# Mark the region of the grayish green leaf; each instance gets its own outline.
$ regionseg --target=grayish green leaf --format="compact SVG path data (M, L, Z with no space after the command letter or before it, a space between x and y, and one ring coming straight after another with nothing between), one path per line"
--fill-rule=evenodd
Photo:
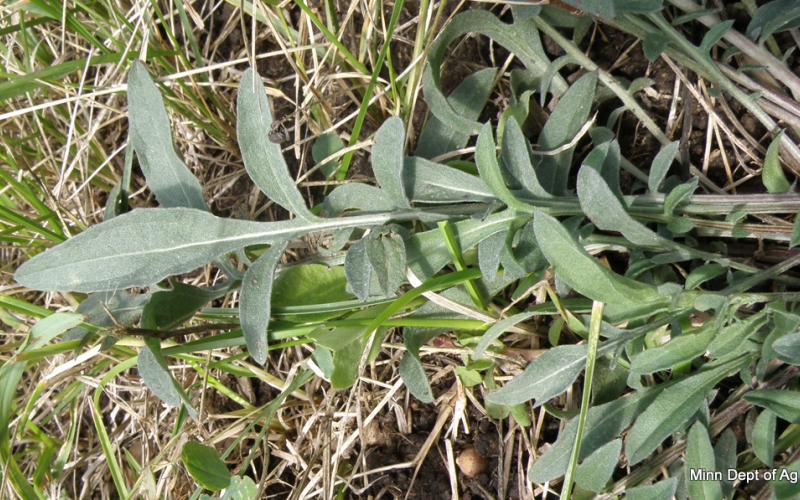
M767 189L769 193L775 194L779 194L788 192L791 186L786 178L780 163L780 159L779 155L783 130L771 141L766 154L761 175L763 184Z
M336 153L344 148L345 144L337 134L330 132L321 135L317 137L312 146L312 157L315 163L319 163L328 157ZM337 171L339 163L335 161L329 161L320 165L320 170L326 178L330 178Z
M646 350L634 356L631 361L631 372L637 374L648 374L671 368L677 364L691 360L703 354L716 333L713 323L710 321L696 333L681 335L660 346Z
M590 167L598 172L605 181L610 191L622 202L623 198L620 188L619 171L621 161L621 157L619 145L616 140L610 140L601 143L592 150L583 161L580 169Z
M506 185L496 155L496 149L491 124L487 121L482 128L478 137L476 146L475 159L481 177L486 183L493 193L498 198L510 208L524 212L529 212L533 210L533 207L519 200L514 196Z
M434 398L428 380L421 363L418 357L406 352L399 365L399 374L410 394L423 403L429 404L433 402Z
M361 301L366 301L369 296L372 277L372 265L370 264L366 249L367 243L366 239L362 239L353 244L347 252L345 259L344 268L347 279L347 290L353 294Z
M271 302L274 274L287 245L286 241L274 244L259 257L247 270L243 276L239 304L239 314L243 334L248 351L255 361L260 364L265 364L268 356L268 327L271 316Z
M471 202L492 201L496 199L492 192L482 179L446 165L434 163L419 157L407 157L405 161L404 175L408 184L406 189L412 200L417 203L435 204L465 202Z
M777 415L768 409L764 409L758 416L752 430L752 443L753 451L757 458L767 466L772 467L775 451L775 436L777 420Z
M535 406L540 406L555 396L565 391L575 380L584 368L586 360L586 344L578 345L564 345L555 347L548 350L527 366L525 370L498 390L487 394L485 399L491 403L511 406L532 400L536 400Z
M484 277L490 281L495 279L499 266L502 252L506 246L506 240L508 235L507 231L502 231L489 236L478 244L478 261L479 267Z
M348 182L348 183L338 186L328 194L323 205L326 214L333 215L338 215L348 210L354 209L365 212L372 212L389 211L393 209L394 205L385 192L375 186L354 182Z
M772 348L779 359L787 363L795 365L800 365L800 332L796 332L779 338L772 344Z
M160 94L145 67L140 62L134 62L128 76L129 126L130 139L139 160L140 166L149 186L161 206L166 207L190 207L206 211L207 207L203 197L201 185L178 156L173 146L169 119Z
M796 460L790 465L782 469L778 475L777 479L770 482L776 500L796 500L800 494L800 481L795 480L793 481L790 479L796 478L800 473L800 460Z
M681 380L663 391L653 402L643 414L638 417L628 436L625 449L629 464L634 465L640 462L661 444L667 437L680 428L696 413L703 403L706 393L710 390L721 380L739 369L741 363L739 359L737 362L727 363L713 368L707 369Z
M792 248L800 244L800 216L796 215L792 227L792 231L790 240L789 247Z
M406 258L405 244L400 236L394 233L390 233L367 239L366 250L369 261L384 295L388 296L393 294L405 280Z
M552 197L541 185L531 162L530 149L528 142L516 120L512 118L507 120L502 139L502 145L501 158L508 173L529 193L535 197L547 198Z
M641 486L627 489L625 498L627 500L673 500L678 484L677 478L673 477L651 485Z
M496 68L484 68L466 77L447 98L447 102L456 113L468 120L474 121L478 119L487 101L493 85L496 73ZM441 121L433 114L425 124L418 140L416 155L420 157L430 159L443 154L463 148L467 143L471 134L468 132Z
M275 243L310 233L384 224L390 220L389 214L379 214L309 222L298 219L278 222L258 222L219 218L202 211L185 208L137 209L90 228L56 247L38 255L21 266L14 275L18 282L33 289L89 292L148 286L168 276L191 271L225 254L253 244Z
M651 165L648 178L648 187L650 191L654 193L658 192L671 166L678 151L679 142L675 141L662 148L654 159Z
M717 263L709 263L697 267L690 272L685 281L685 287L687 290L691 290L697 287L703 283L722 275L725 274L728 268Z
M800 423L800 392L791 390L765 389L760 389L749 392L745 396L745 400L754 405L769 409L783 419L791 423Z
M475 346L473 357L476 358L481 358L485 356L485 351L489 345L508 329L517 324L528 319L537 314L534 312L524 312L508 317L498 321L488 329L480 338L476 347Z
M589 298L625 308L637 309L646 304L663 300L655 288L621 276L602 266L583 249L556 219L538 211L534 217L534 229L537 241L546 258L554 268L557 276L575 290Z
M761 43L775 33L799 26L800 20L800 5L794 0L774 0L761 5L751 19L746 31L747 36L755 40L758 39Z
M630 216L620 201L614 194L600 174L595 169L585 166L580 169L578 176L577 188L580 205L584 212L597 227L603 230L621 232L630 241L637 245L646 246L667 246L669 242Z
M686 201L694 192L697 188L699 182L697 178L693 178L692 180L674 187L666 197L664 203L664 214L668 216L674 215L676 208Z
M583 438L581 444L579 459L583 460L596 450L620 435L640 413L646 409L660 393L663 387L657 386L640 391L635 392L608 403L590 408L587 415ZM565 474L568 466L576 435L578 419L574 417L561 432L553 446L534 462L529 472L530 479L538 484L553 480Z
M715 458L715 463L718 470L724 472L721 484L724 498L731 498L731 494L733 489L733 481L727 479L726 470L736 468L737 462L737 444L738 440L734 432L728 427L718 439L714 448Z
M237 134L240 148L246 170L257 186L273 201L303 219L312 220L316 218L308 209L289 172L279 144L271 142L268 138L272 128L273 120L267 95L261 78L251 67L242 74L237 101Z
M549 61L544 51L534 22L530 19L520 20L512 24L503 23L489 11L475 9L460 13L451 20L434 41L428 53L427 64L423 77L423 87L426 102L432 114L442 122L453 128L472 135L480 133L481 124L470 118L464 116L455 110L441 91L441 66L451 43L464 34L472 32L486 35L515 54L534 75L541 75L546 71ZM559 95L567 88L563 78L557 76L551 86L554 94Z
M689 432L687 441L685 465L684 469L687 476L689 494L692 500L722 500L722 493L720 481L691 480L689 476L691 470L715 471L716 467L714 453L706 427L699 421L694 423Z
M602 492L611 478L616 467L622 447L622 439L615 439L598 449L582 462L576 471L576 484L583 489L597 493Z
M224 491L219 498L219 500L256 500L258 497L258 488L254 481L250 477L246 476L242 477L238 476L232 476L229 485Z
M231 482L231 474L227 467L214 448L209 447L193 441L188 441L183 446L181 450L181 459L189 475L203 488L212 491L218 491L227 488Z
M702 52L708 54L711 50L733 26L734 22L733 20L726 20L714 25L705 34L701 42L699 47Z
M537 141L540 148L544 150L552 150L571 142L589 118L596 88L597 74L592 72L583 76L574 83L561 98L545 124ZM543 156L540 168L536 170L539 174L539 181L546 191L554 195L561 195L565 193L574 150L574 147L555 156Z
M145 337L145 345L139 352L137 365L139 374L147 387L163 402L169 407L179 407L182 403L191 417L195 419L199 416L192 406L190 401L180 385L171 374L160 347L160 341L152 337Z
M372 152L371 161L373 172L378 183L397 208L410 208L403 181L403 153L405 134L402 120L397 117L390 117L381 126L375 134Z
M732 354L742 346L755 333L767 322L768 316L763 313L758 313L742 321L738 321L722 328L709 345L707 349L710 357L714 359L718 359Z
M198 310L213 299L225 294L226 290L219 291L200 288L180 283L175 283L172 290L162 290L153 293L142 311L141 327L149 329L155 329L168 330L191 318Z

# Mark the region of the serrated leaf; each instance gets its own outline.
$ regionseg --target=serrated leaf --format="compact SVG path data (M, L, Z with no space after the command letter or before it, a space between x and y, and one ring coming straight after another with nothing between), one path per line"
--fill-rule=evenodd
M405 136L405 132L402 120L397 117L391 117L384 122L375 134L371 159L372 169L376 179L381 188L398 208L410 208L403 181L403 152Z
M541 186L531 160L529 145L519 125L515 119L509 119L506 124L502 138L501 158L507 171L527 192L536 197L547 198L552 196Z
M768 409L764 409L758 416L752 430L752 442L753 452L760 461L771 468L773 465L775 440L775 436L777 420L776 414Z
M688 435L686 452L685 469L687 476L689 495L694 500L722 500L722 492L720 482L711 480L690 480L690 470L700 470L706 472L715 471L716 467L714 453L706 427L699 420L691 428Z
M754 405L771 410L779 417L791 423L800 423L800 392L791 390L765 389L760 389L749 392L745 396L745 400Z
M620 232L632 243L642 246L666 246L669 242L630 216L620 201L611 190L599 172L588 166L584 166L579 170L577 186L578 196L581 207L589 219L599 228L603 230Z
M231 483L231 474L215 449L193 441L189 441L182 446L181 455L181 459L189 475L203 488L212 491L219 491L228 487Z
M492 125L488 121L482 128L478 137L476 146L475 157L476 162L480 175L494 195L498 198L510 208L524 212L529 212L533 210L533 207L521 201L514 196L506 185L497 159L495 143L493 137Z
M770 194L780 194L788 192L790 188L790 184L786 178L780 163L779 153L781 140L783 136L783 130L772 140L767 150L761 175L762 182Z
M662 300L656 289L649 286L621 276L602 266L582 248L556 219L538 211L534 217L534 229L537 241L545 257L555 269L556 275L572 288L588 298L629 309L639 309L645 304Z
M26 351L39 348L44 346L54 338L79 325L84 321L83 315L75 313L63 312L56 312L39 320L31 329L29 333L23 350Z
M129 125L129 136L147 183L162 207L189 207L207 210L200 183L178 156L173 146L169 119L161 96L145 67L140 62L134 62L128 75Z
M590 408L587 415L583 437L581 443L579 459L584 459L596 450L620 435L641 412L645 410L660 393L663 387L656 386L644 390L635 392L608 403ZM553 480L565 474L567 469L577 432L578 418L573 418L560 433L554 445L534 462L529 472L531 480L538 483L542 483Z
M450 94L447 98L447 102L454 111L466 119L473 121L477 120L488 99L497 72L496 68L484 68L466 77ZM440 120L434 115L428 119L423 128L417 143L416 155L423 158L430 159L443 154L463 148L467 143L471 134Z
M800 365L800 333L793 333L779 338L772 344L772 348L779 359L787 363L795 365Z
M583 489L597 493L602 492L611 478L618 462L622 446L622 439L616 439L604 445L593 453L580 464L576 471L576 484Z
M574 382L585 366L587 349L585 344L578 345L563 345L549 349L538 358L527 366L525 370L498 390L487 394L485 398L488 402L510 406L532 400L536 400L535 406L539 406L567 389Z
M699 47L703 53L708 54L711 50L733 26L734 22L733 20L726 20L712 26L704 36Z
M653 193L658 192L673 162L678 151L679 141L674 141L661 149L654 159L651 165L648 177L648 188Z
M274 244L259 257L247 270L243 276L239 302L239 312L242 331L249 354L259 364L265 364L268 354L268 327L271 316L271 309L273 282L276 269L287 246L286 242Z
M590 72L578 79L562 96L545 124L537 142L542 150L552 150L572 141L589 118L596 88L597 76L596 72ZM539 181L545 190L554 195L563 195L566 189L574 150L573 147L555 156L543 156L540 168L536 171L540 174Z
M513 315L496 322L481 336L474 350L473 358L481 358L485 356L485 351L491 343L495 340L507 330L517 324L528 319L537 314L534 312L526 312Z
M670 435L677 430L694 415L703 403L706 393L710 390L721 380L739 369L740 362L722 364L717 367L705 370L685 378L664 390L653 402L647 410L638 417L627 438L625 451L629 464L634 465L640 462L654 450Z
M652 485L640 486L628 489L625 498L627 500L673 500L678 484L677 478L673 477L659 482Z
M279 145L272 142L268 139L273 122L269 101L261 78L255 70L248 68L243 74L240 82L237 100L237 136L245 167L252 180L268 198L303 219L312 220L317 219L308 209L290 174Z
M145 337L145 345L139 352L137 365L139 374L147 387L163 402L169 407L179 407L182 403L191 417L196 419L198 415L182 388L172 375L161 351L160 341L152 337Z
M141 328L168 330L191 318L197 311L210 301L219 296L225 294L224 289L222 292L205 289L179 283L175 283L172 290L162 290L153 293L142 311Z

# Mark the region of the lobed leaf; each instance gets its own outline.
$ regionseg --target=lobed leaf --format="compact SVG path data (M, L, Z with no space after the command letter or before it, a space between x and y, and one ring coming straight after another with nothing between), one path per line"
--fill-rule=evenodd
M208 209L203 197L201 185L178 156L173 146L169 119L161 95L144 66L136 61L132 66L128 76L129 124L130 139L139 161L140 166L149 186L161 206L166 207L188 207L204 210Z
M390 117L380 127L375 134L371 160L373 172L379 185L396 207L401 208L409 208L410 206L404 185L403 156L405 133L402 120L397 117Z
M268 138L272 128L273 119L268 98L261 78L255 70L249 68L242 74L237 101L237 136L245 167L250 177L267 197L302 219L311 220L317 219L308 209L289 172L279 144L272 143Z

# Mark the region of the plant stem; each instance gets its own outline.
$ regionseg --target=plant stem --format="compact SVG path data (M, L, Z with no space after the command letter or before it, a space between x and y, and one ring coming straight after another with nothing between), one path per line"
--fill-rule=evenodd
M571 457L560 496L561 500L569 500L580 454L581 443L584 431L586 419L591 402L591 390L599 340L599 335L604 305L602 302L594 301L592 307L589 332L586 363L582 398L576 434Z

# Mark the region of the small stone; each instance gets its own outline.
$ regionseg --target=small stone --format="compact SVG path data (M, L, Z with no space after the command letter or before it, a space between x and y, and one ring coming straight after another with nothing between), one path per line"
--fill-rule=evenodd
M474 478L482 473L487 468L487 460L471 446L469 446L462 451L456 459L456 463L463 474L470 478Z

